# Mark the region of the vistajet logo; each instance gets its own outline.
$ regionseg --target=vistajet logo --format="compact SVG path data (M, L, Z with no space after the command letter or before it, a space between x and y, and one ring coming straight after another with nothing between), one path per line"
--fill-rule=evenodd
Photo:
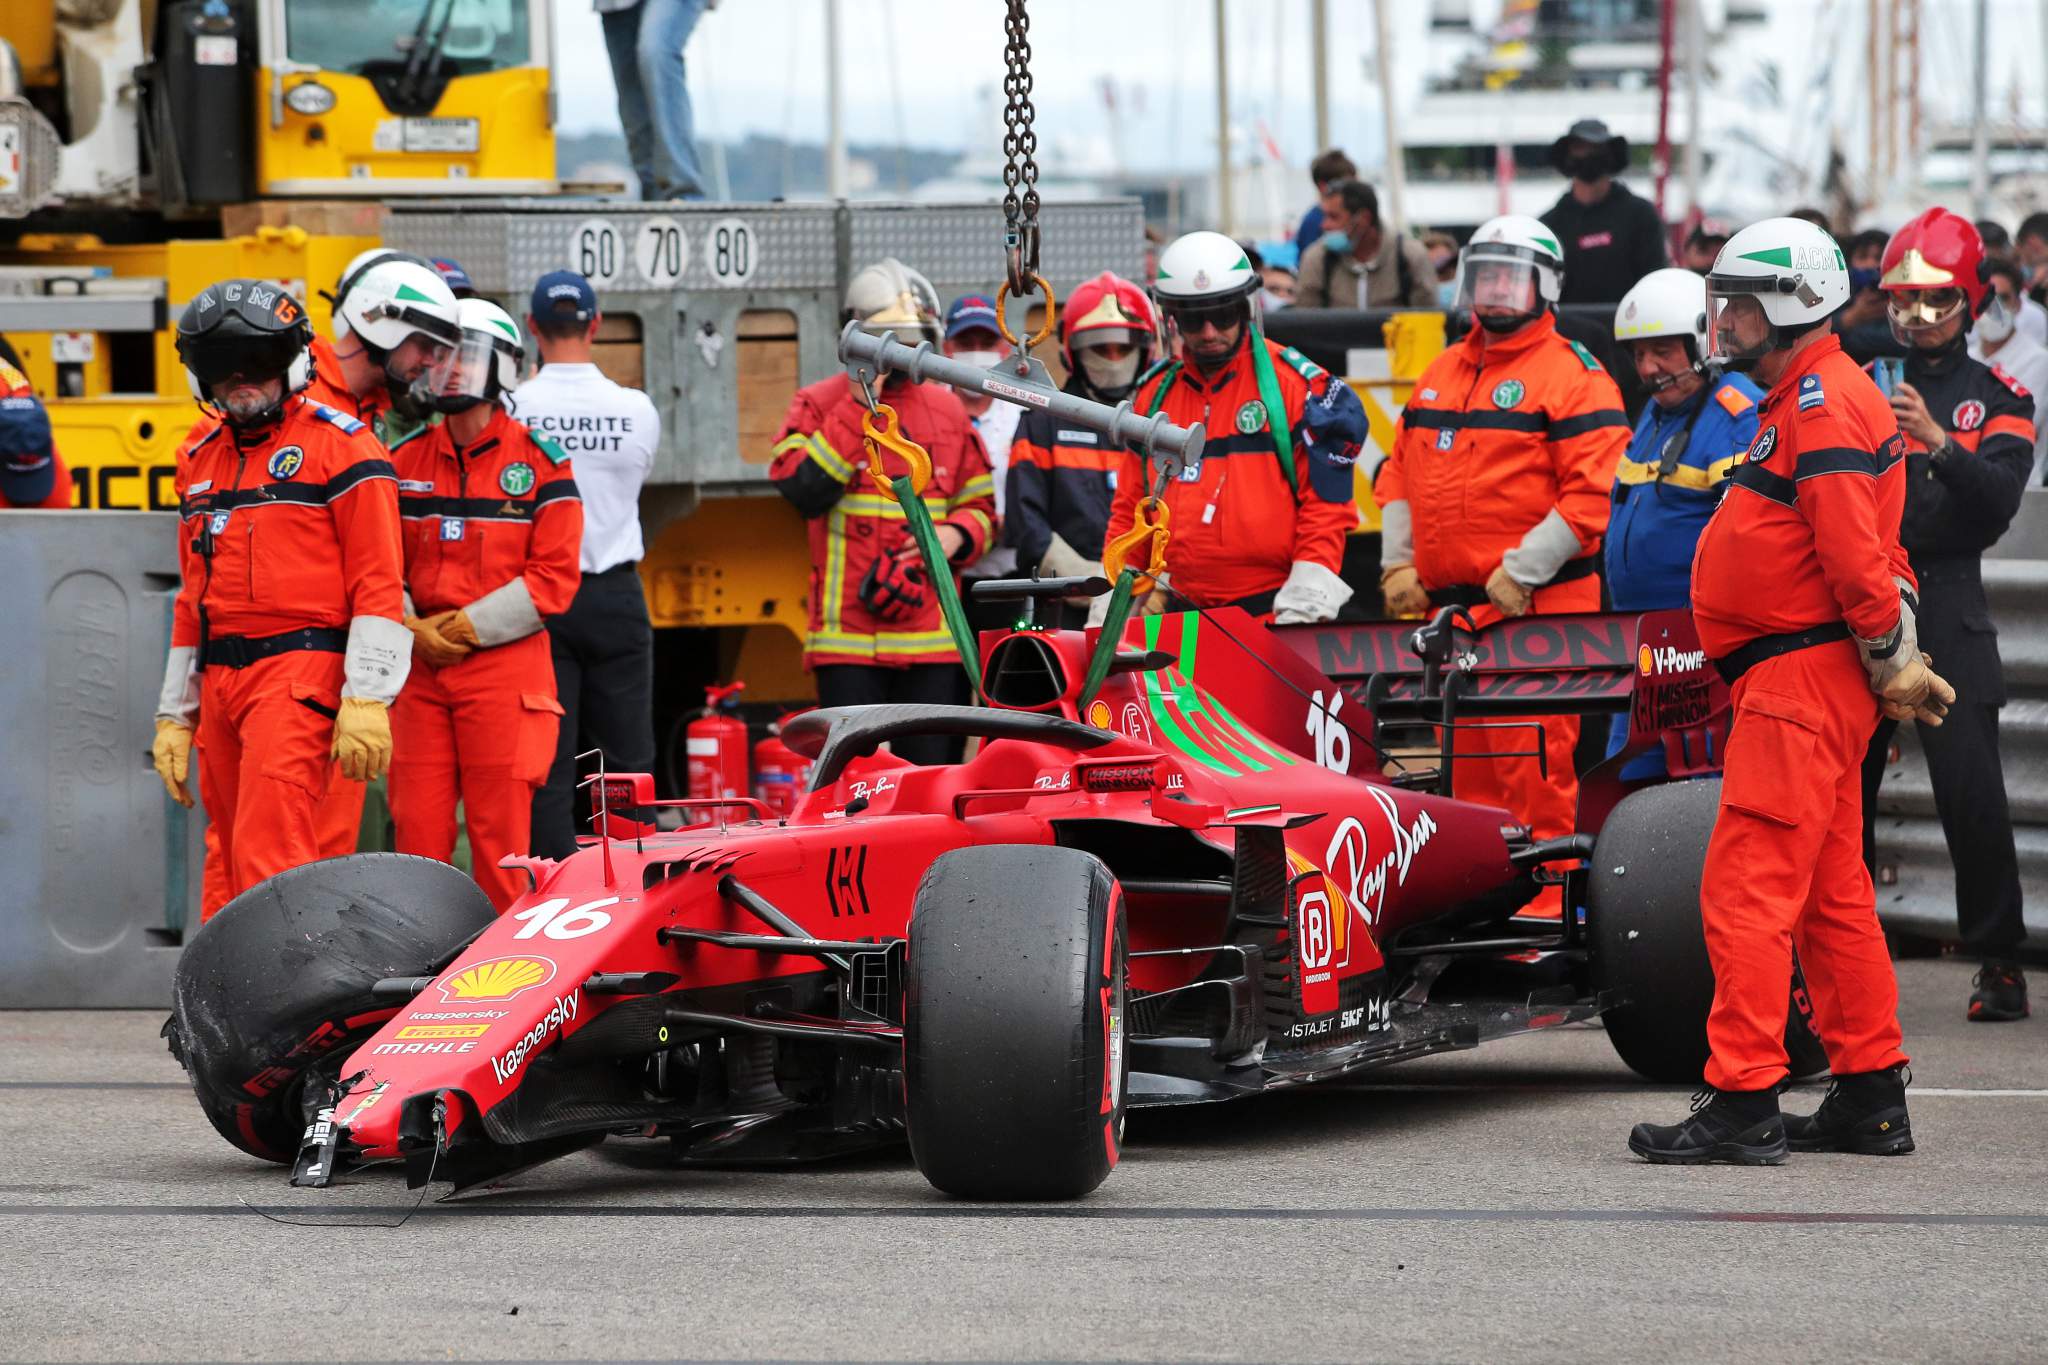
M580 988L556 998L548 1013L502 1055L491 1059L492 1068L500 1084L508 1084L518 1072L526 1059L540 1049L552 1034L557 1034L578 1016L580 1005Z

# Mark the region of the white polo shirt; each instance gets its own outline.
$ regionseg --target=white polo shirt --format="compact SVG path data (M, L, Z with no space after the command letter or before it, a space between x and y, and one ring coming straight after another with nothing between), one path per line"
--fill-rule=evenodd
M596 574L643 557L644 545L638 511L638 494L651 472L660 434L660 418L646 393L613 383L592 363L547 364L511 394L509 406L514 418L558 442L570 457L585 516L580 565L585 574Z

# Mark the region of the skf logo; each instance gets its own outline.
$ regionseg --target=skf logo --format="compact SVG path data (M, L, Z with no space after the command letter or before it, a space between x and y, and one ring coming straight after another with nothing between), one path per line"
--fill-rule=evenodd
M446 1002L457 1003L511 1000L526 991L546 984L556 976L556 966L551 960L535 956L515 956L492 959L474 964L437 984Z
M395 1036L401 1039L453 1039L481 1037L489 1031L491 1025L487 1023L444 1025L411 1025L400 1027Z

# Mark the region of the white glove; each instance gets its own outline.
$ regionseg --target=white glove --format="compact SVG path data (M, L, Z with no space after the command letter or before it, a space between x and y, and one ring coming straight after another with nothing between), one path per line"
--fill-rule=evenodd
M1100 562L1083 556L1054 532L1039 564L1040 573L1049 577L1079 577L1102 576L1104 571Z
M479 647L495 647L533 634L543 629L543 621L533 604L529 589L524 577L516 577L463 608L477 634Z
M414 633L403 623L379 616L359 615L351 619L344 659L344 697L377 701L387 706L394 702L408 677L414 644Z
M1530 589L1550 583L1561 568L1582 551L1581 543L1559 512L1554 507L1525 534L1520 544L1506 552L1500 565L1516 583Z
M1899 675L1921 665L1915 613L1901 586L1900 621L1887 635L1873 639L1857 638L1856 643L1869 677L1872 690L1882 696L1888 684Z
M1336 574L1322 565L1309 561L1294 561L1287 580L1274 598L1274 624L1298 624L1331 621L1353 594L1353 589Z
M196 648L189 646L175 646L169 650L156 713L157 718L173 720L189 730L195 726L199 707L199 674Z

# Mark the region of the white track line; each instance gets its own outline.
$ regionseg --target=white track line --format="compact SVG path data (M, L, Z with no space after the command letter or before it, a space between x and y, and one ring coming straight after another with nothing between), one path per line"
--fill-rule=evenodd
M1561 1094L1584 1093L1651 1093L1672 1088L1621 1083L1610 1085L1549 1085L1518 1083L1496 1084L1452 1082L1423 1083L1356 1083L1329 1088L1350 1091L1393 1093L1544 1093ZM1991 1098L2048 1099L2048 1089L2017 1089L1938 1087L1913 1085L1907 1089L1908 1098ZM1801 1089L1819 1089L1821 1082L1802 1085Z

